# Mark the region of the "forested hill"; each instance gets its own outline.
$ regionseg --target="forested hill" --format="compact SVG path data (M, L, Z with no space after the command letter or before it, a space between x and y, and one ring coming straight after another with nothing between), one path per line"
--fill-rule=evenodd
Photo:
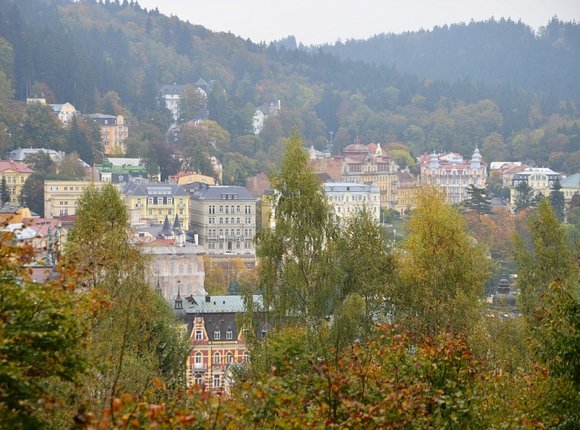
M523 23L504 19L436 27L430 31L409 32L402 34L381 34L366 40L353 40L322 46L323 51L335 54L342 58L358 60L380 65L394 66L398 69L424 78L452 81L468 78L493 84L500 83L523 88L533 92L551 93L562 98L571 98L576 102L580 101L580 81L577 74L580 69L580 24L562 22L554 18L537 32Z
M540 67L531 61L544 51L537 49L530 58L530 67L522 68L506 46L528 46L528 51L548 39L534 36L526 26L507 22L461 25L435 31L378 37L367 42L348 42L341 46L346 49L360 43L360 50L383 39L397 41L392 48L398 58L427 58L422 69L409 74L403 64L369 64L373 58L339 59L341 45L308 50L277 44L257 44L228 33L219 33L143 8L136 2L124 0L5 0L0 2L0 157L13 147L42 145L50 146L50 140L40 141L30 134L35 117L26 113L21 102L28 96L44 96L49 103L71 102L82 113L98 112L125 115L131 124L127 155L145 157L150 164L160 166L163 177L176 171L174 153L189 160L188 168L208 170L207 156L215 156L224 162L224 182L230 183L271 167L282 151L282 140L297 126L306 144L322 150L331 140L335 154L353 141L378 142L415 155L438 148L470 155L477 144L488 161L516 159L570 173L580 170L580 126L577 101L570 97L580 83L571 84L567 92L560 89L578 69L578 45L572 45L577 26L552 21L544 33L553 34L557 26L564 34ZM202 78L212 84L207 100L210 139L199 130L184 129L174 142L167 142L164 137L171 120L158 98L163 84L192 84ZM440 69L456 70L444 60L448 45L463 46L469 65L479 72L485 68L471 63L473 51L486 58L475 33L497 33L505 27L505 39L492 38L506 57L500 61L489 56L486 67L499 77L485 83L476 78L454 79L469 73L444 76ZM256 134L251 121L257 108L271 104L282 108L266 118L262 131ZM540 74L558 92L522 83L538 81ZM419 77L436 75L447 79L426 79Z

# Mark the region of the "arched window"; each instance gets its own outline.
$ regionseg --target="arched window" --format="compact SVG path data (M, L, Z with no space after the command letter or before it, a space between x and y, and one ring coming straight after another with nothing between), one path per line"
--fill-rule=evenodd
M197 373L194 377L194 381L195 385L196 385L200 387L202 386L202 383L203 379L201 374Z
M221 356L219 352L216 352L214 355L214 364L220 364L221 360Z
M226 363L229 364L233 363L233 358L234 358L232 353L230 352L229 351L226 355Z
M203 362L203 356L201 352L197 352L195 355L195 364L197 365L201 365Z

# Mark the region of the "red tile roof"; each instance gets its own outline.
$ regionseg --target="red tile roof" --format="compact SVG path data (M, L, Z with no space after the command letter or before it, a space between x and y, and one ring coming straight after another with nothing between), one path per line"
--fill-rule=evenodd
M0 160L0 172L5 172L3 171L10 170L15 171L19 173L34 173L34 171L25 165L19 162L10 160Z

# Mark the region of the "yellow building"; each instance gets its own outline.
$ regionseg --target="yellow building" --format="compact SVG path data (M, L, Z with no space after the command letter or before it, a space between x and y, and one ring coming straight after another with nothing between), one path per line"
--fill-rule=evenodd
M419 180L409 173L410 172L402 171L397 173L398 183L396 200L394 209L402 215L404 215L406 211L414 209L416 204L416 196L421 187Z
M170 176L169 175L168 182L177 184L181 186L187 185L195 183L199 183L209 185L216 185L216 181L213 177L204 175L197 173L191 173L181 172L176 175Z
M344 151L344 159L342 167L341 181L365 184L366 183L376 183L380 188L381 207L386 208L394 208L397 194L397 166L393 159L384 154L379 144L372 143L368 145L358 144L359 143L347 146Z
M88 118L90 118L96 122L100 129L101 137L104 153L107 155L122 155L126 152L125 141L128 136L128 125L126 124L122 115L115 116L96 113L87 115Z
M34 171L22 163L10 160L0 160L0 179L5 179L9 195L9 199L8 203L13 204L19 204L22 187L26 180Z
M166 183L141 183L130 181L122 186L121 193L124 199L129 212L130 222L132 226L145 226L153 224L163 224L166 216L170 219L174 219L175 215L178 215L184 229L189 229L190 211L190 200L189 195L184 188L176 184Z
M56 217L75 215L77 202L88 187L94 185L98 190L105 184L104 182L84 181L56 180L46 180L44 183L44 217L50 219Z

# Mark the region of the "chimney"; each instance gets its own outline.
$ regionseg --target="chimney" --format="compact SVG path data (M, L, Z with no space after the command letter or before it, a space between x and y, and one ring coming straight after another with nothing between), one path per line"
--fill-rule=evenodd
M210 303L211 301L211 297L210 295L206 295L205 299L206 303Z

